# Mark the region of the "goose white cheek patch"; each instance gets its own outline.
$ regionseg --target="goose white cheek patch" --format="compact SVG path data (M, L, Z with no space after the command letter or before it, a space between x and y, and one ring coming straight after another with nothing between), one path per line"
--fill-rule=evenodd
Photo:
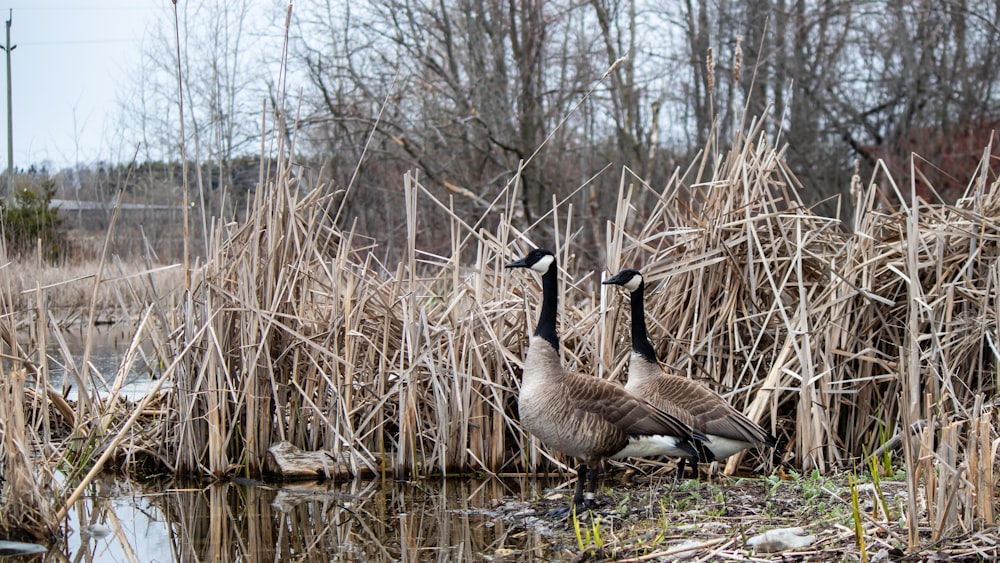
M623 286L627 291L632 292L638 289L639 285L642 283L643 279L641 275L635 275L625 284Z
M547 255L539 259L536 263L531 266L531 269L537 272L542 274L546 273L551 265L555 259L553 255Z

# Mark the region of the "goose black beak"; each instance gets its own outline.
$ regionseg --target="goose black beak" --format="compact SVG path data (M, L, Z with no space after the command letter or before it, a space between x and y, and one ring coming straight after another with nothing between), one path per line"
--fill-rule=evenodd
M621 272L612 277L602 281L602 285L621 285L626 282L622 279Z
M505 265L505 268L521 268L528 267L528 265L525 258L522 258L511 262Z

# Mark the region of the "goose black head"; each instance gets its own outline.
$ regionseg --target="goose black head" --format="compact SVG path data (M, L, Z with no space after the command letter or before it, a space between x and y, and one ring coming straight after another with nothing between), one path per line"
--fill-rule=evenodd
M505 268L529 268L541 274L545 274L555 262L555 255L549 250L542 248L537 248L532 250L525 256L515 261L506 264Z
M622 286L631 293L643 286L644 283L642 274L638 271L634 269L623 269L616 275L603 281L602 284L608 285L609 284Z

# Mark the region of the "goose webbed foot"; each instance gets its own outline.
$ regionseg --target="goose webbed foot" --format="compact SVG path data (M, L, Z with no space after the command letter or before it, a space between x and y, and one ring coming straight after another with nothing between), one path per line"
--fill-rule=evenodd
M572 505L565 505L549 510L545 515L546 519L557 520L563 520L568 519L572 511L571 510Z
M593 500L587 501L585 500L580 503L576 503L572 502L565 505L554 508L545 513L546 519L557 520L570 520L574 512L579 516L589 512L596 508L596 504Z
M588 467L587 463L581 463L577 468L577 480L571 504L551 510L547 513L548 517L556 519L566 519L571 515L574 508L580 513L585 510L591 510L596 508L595 494L597 474L597 469L593 467Z

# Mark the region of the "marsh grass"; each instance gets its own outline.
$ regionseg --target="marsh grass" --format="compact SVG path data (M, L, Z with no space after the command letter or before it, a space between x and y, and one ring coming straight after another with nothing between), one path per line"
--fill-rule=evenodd
M61 265L41 264L33 260L18 260L0 269L0 277L11 292L10 310L22 312L37 308L39 292L43 292L45 299L44 308L63 329L86 324L86 318L92 299L99 314L96 320L100 323L127 322L132 319L149 303L162 303L166 309L174 308L170 300L176 298L183 286L183 270L177 265L161 265L150 263L129 263L114 259L107 269L106 278L97 284L97 294L93 295L96 273L101 268L97 260ZM147 284L136 278L148 278Z
M582 233L573 222L572 199L559 202L535 225L514 226L517 177L481 218L458 217L414 176L404 178L409 242L404 258L392 264L379 260L376 239L334 228L328 220L338 195L324 187L303 187L287 168L280 170L258 194L248 222L229 231L218 225L209 259L184 307L181 339L191 351L170 394L168 415L156 421L165 440L145 446L180 472L214 475L259 473L269 445L285 439L304 449L331 449L352 474L430 475L472 471L492 473L565 469L564 461L519 429L514 404L522 359L539 302L538 280L505 274L502 263L536 245L555 249L562 269L560 323L566 365L612 378L621 377L627 360L627 316L621 297L599 287L601 274L581 271L575 251ZM851 228L815 214L798 199L798 181L756 124L720 159L707 159L657 190L623 170L617 216L607 227L608 272L630 265L642 267L655 288L647 301L652 333L667 364L720 390L742 411L789 441L792 465L827 472L846 468L885 442L888 431L902 438L906 476L926 487L927 512L913 501L907 521L929 521L935 537L993 522L993 464L998 438L991 421L996 384L997 191L974 186L958 205L903 204L897 209L877 208L875 194L893 181L881 171L867 186L855 177L856 214ZM419 250L418 199L431 199L450 221L451 255L438 257ZM727 469L768 466L766 458L731 458ZM641 190L655 196L647 212L631 202ZM920 437L900 431L924 420ZM912 403L914 389L925 399Z
M51 469L43 465L38 467L31 448L39 440L27 422L24 410L26 369L10 369L4 375L0 384L0 447L0 466L2 477L0 484L0 496L3 500L0 533L6 538L28 539L43 538L52 539L57 536L58 526L52 503L53 494Z
M140 353L166 358L166 334L155 329L168 324L148 322L152 313L166 314L175 293L168 273L177 268L127 266L118 260L102 260L86 267L54 268L39 265L42 261L16 263L5 261L0 269L0 299L3 311L0 323L0 349L3 395L0 417L3 439L0 451L0 499L0 530L7 537L53 541L70 506L109 459L121 453L118 448L125 440L146 401L137 405L121 400L120 394L125 376ZM141 320L134 327L133 338L118 372L110 382L88 359L95 326L110 318L131 319L138 315ZM54 360L47 352L50 343L55 344L67 375L66 386L60 390L49 385L49 373ZM67 346L63 331L72 329L85 331L85 349L81 359ZM66 401L67 386L76 387L78 400Z
M532 439L517 424L516 399L521 363L541 299L538 279L506 273L502 265L535 245L552 248L560 259L562 295L559 322L565 365L608 378L622 378L628 358L626 297L599 285L603 273L583 270L578 256L585 226L574 223L576 195L554 202L551 210L532 225L521 224L515 212L520 177L514 177L480 217L461 217L413 174L403 178L408 245L401 259L388 262L374 237L333 223L344 193L322 185L304 185L290 162L280 159L262 177L245 224L213 224L206 264L191 270L191 292L169 292L154 279L158 268L93 277L87 315L104 296L119 309L140 302L134 350L151 349L162 361L161 391L136 404L88 393L72 408L72 437L59 442L48 426L60 407L41 387L21 446L40 443L85 483L104 464L214 478L261 474L269 446L285 440L305 450L329 449L344 467L332 473L418 477L466 472L492 473L566 471L565 460ZM934 539L993 524L998 443L993 404L996 396L1000 191L978 180L956 206L900 199L898 209L875 206L884 190L899 190L882 167L871 180L853 179L854 217L850 226L815 214L798 199L799 184L758 124L751 124L725 154L703 158L659 188L622 170L615 219L606 225L607 272L640 266L651 284L646 304L651 335L667 365L711 385L752 418L788 441L788 464L825 473L848 468L893 436L903 445L902 465L910 482L909 546L918 546L928 530ZM47 305L68 284L19 285L6 273L7 342L23 323L37 332L36 342L59 332ZM423 223L418 202L430 202L446 220L452 251L445 257L420 250ZM768 468L767 457L755 453L731 458L725 470ZM46 361L30 348L12 344L6 356L26 359L43 373ZM100 373L74 364L75 383L86 390ZM16 311L32 312L15 323Z

